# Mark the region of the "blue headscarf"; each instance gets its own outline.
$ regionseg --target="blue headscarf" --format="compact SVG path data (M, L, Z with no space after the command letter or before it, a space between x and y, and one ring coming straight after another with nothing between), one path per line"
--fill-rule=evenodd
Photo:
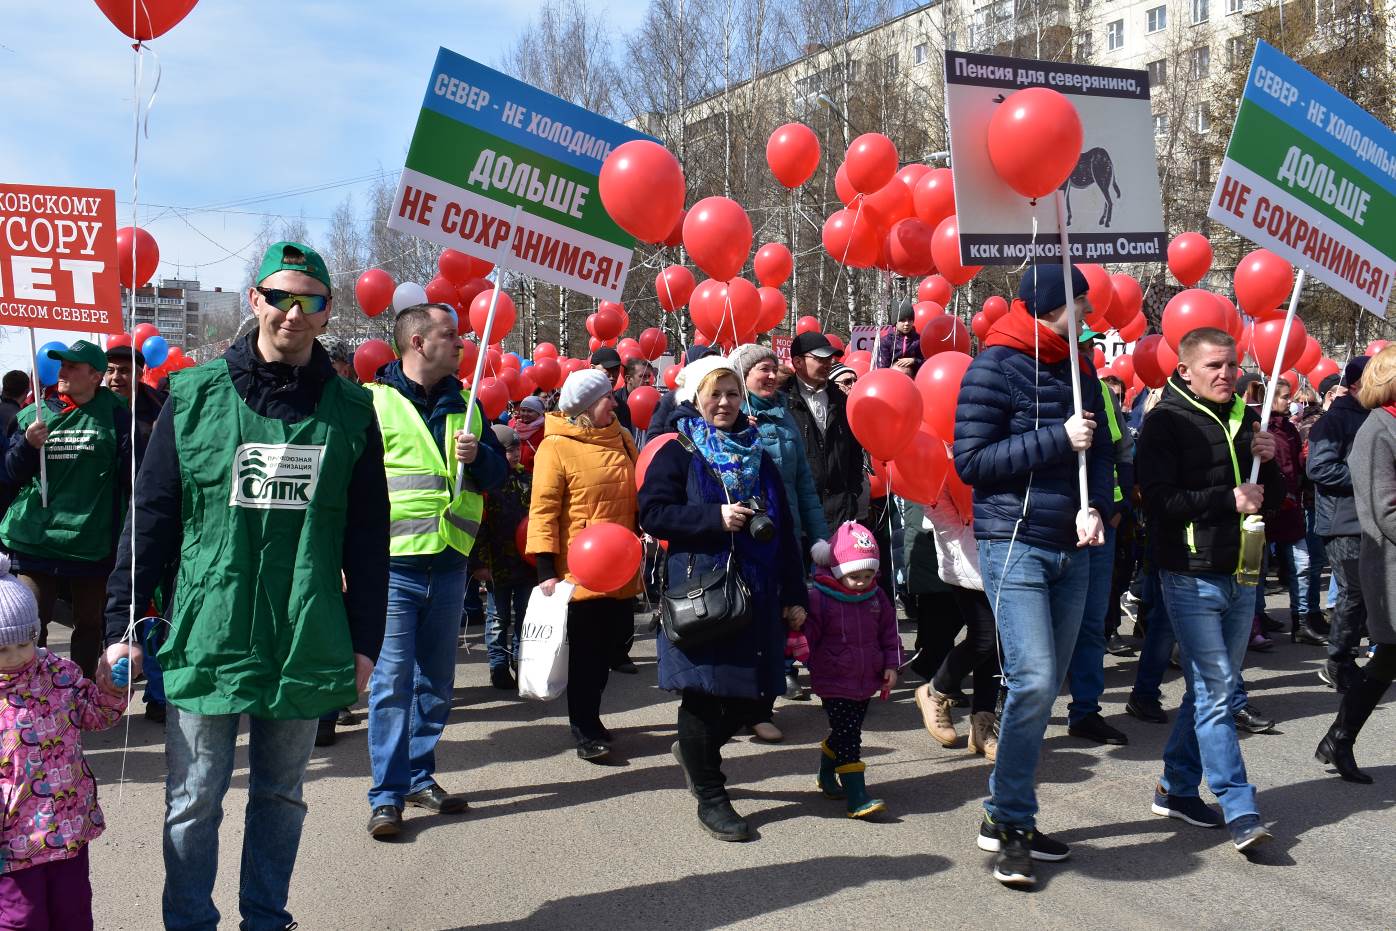
M753 497L760 489L760 466L763 449L757 429L750 425L741 430L727 431L714 427L701 417L682 418L677 424L678 430L692 442L696 450L716 471L732 501L744 500Z

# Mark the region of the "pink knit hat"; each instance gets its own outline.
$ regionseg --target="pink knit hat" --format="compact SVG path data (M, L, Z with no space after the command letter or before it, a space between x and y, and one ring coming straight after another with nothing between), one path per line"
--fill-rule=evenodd
M833 536L832 544L821 541L812 547L811 555L817 564L830 567L834 577L839 580L851 572L870 569L876 571L880 567L878 546L872 532L857 522L849 521L841 525Z

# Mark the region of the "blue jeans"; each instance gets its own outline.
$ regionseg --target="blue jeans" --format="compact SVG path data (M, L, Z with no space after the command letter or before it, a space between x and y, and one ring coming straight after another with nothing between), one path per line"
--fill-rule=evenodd
M168 628L166 620L157 617L149 619L149 623L143 625L141 636L143 655L142 670L146 676L145 703L165 704L166 700L163 685L163 676L158 660L157 653L164 640L164 635Z
M525 616L533 585L521 583L510 586L494 587L488 594L485 634L488 662L491 671L508 666L511 661L517 662L520 627Z
M368 707L368 742L373 782L368 795L371 808L386 805L402 807L405 795L427 788L434 780L435 749L448 717L453 692L457 644L467 573L463 567L446 572L390 569L386 632L382 648L370 681Z
M1161 595L1158 569L1144 574L1141 580L1141 603L1147 605L1146 632L1137 667L1136 680L1131 692L1131 699L1140 698L1158 701L1161 697L1161 682L1166 672L1173 648L1177 642L1166 606ZM1248 705L1248 695L1243 676L1238 676L1237 687L1231 703L1233 714Z
M1312 599L1310 581L1310 555L1306 539L1293 543L1276 544L1276 551L1287 572L1290 610L1293 619L1300 620L1317 607L1317 602Z
M1116 531L1106 524L1104 545L1087 549L1089 578L1081 627L1069 665L1069 684L1072 700L1068 707L1068 725L1074 724L1088 715L1101 712L1099 700L1104 690L1104 658L1106 650L1105 624L1113 589Z
M1163 790L1173 795L1196 796L1204 773L1228 823L1246 814L1257 814L1254 787L1248 781L1234 722L1232 705L1250 635L1254 594L1230 575L1208 574L1191 575L1166 571L1159 573L1162 590L1179 641L1186 688L1164 755Z
M217 931L220 916L211 898L218 866L219 826L223 816L222 803L232 775L240 715L200 715L169 705L166 732L166 815L163 839L164 868L163 915L165 928L174 931ZM317 724L316 720L272 720L249 717L249 797L246 809L239 889L239 908L245 929L256 931L285 928L293 919L285 908L306 810L302 790L304 772L312 752Z
M986 812L998 823L1033 829L1037 810L1035 776L1046 728L1078 637L1087 593L1090 559L1087 553L1041 548L1018 542L996 540L980 543L979 551L986 594L993 606L1003 653L1003 672L1008 694L1001 720L997 760L990 778L990 797L985 804Z

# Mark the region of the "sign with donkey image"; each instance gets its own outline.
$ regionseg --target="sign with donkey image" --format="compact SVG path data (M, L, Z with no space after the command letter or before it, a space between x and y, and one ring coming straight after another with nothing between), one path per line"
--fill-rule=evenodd
M965 265L1018 265L1025 261L1061 257L1053 198L1031 201L1014 192L996 173L988 156L987 127L996 109L1016 90L1043 86L1063 93L1078 111L1083 129L1082 151L1075 170L1063 187L1073 260L1100 262L1161 261L1166 249L1147 72L950 51L946 52L946 93L952 169L960 238L961 260Z

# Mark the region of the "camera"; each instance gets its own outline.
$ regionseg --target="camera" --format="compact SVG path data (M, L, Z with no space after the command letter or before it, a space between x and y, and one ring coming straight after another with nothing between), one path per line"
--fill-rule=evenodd
M768 514L766 503L761 498L753 497L736 503L752 510L754 513L746 525L746 530L753 539L760 543L767 543L774 539L776 530L774 522Z

